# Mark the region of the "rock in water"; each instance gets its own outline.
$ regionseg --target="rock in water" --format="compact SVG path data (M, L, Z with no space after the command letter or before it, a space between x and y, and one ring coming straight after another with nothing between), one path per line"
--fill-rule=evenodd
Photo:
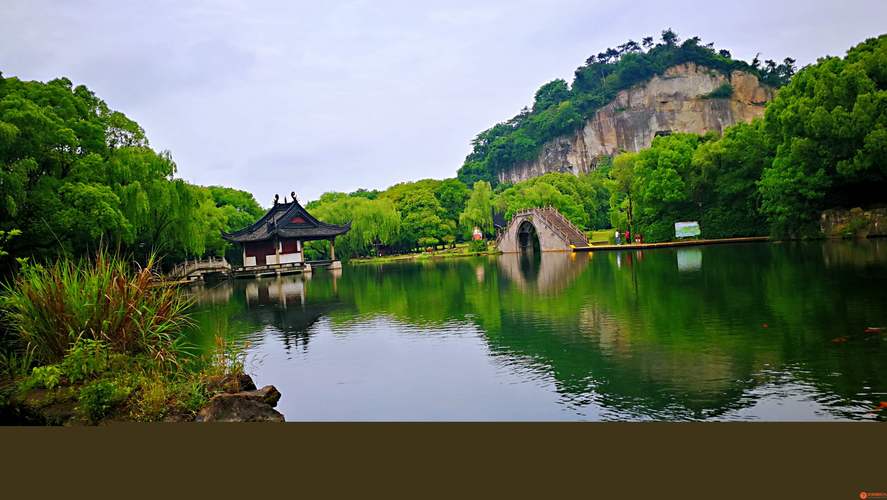
M232 394L235 396L243 397L255 400L274 407L276 406L281 396L280 392L272 385L267 385L258 390L250 391L244 391Z
M259 399L258 393L262 391L254 391L246 393L222 394L214 396L206 407L201 409L196 418L196 422L284 422L284 416L275 410L267 403ZM265 386L272 389L277 392L272 386Z
M231 374L219 377L212 377L206 384L208 390L212 392L217 392L234 393L242 391L251 391L256 390L256 386L251 377L244 373L235 375Z

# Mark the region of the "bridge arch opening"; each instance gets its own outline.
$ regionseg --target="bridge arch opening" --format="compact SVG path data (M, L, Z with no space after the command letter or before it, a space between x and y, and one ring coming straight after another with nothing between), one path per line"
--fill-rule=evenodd
M518 243L518 247L521 253L533 253L538 254L540 251L540 243L536 229L532 222L525 220L521 222L517 232Z

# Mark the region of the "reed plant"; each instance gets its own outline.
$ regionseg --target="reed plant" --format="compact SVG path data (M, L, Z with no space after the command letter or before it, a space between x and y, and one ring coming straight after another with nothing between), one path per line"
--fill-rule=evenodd
M106 343L111 351L129 355L146 355L156 361L177 364L180 356L189 352L182 332L190 323L188 312L192 300L178 289L161 285L159 276L154 269L155 259L151 257L145 266L134 266L119 256L100 250L94 258L77 260L61 259L49 264L25 264L14 281L3 286L0 304L8 335L19 352L28 353L35 366L60 362L79 339L89 339Z

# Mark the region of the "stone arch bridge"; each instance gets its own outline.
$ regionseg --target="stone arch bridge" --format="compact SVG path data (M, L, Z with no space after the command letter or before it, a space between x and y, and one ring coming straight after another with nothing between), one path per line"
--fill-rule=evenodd
M585 247L589 245L587 238L583 232L564 217L559 211L552 207L544 207L525 210L517 213L496 239L496 248L503 253L513 253L539 251L545 252L552 251L571 251L577 247Z

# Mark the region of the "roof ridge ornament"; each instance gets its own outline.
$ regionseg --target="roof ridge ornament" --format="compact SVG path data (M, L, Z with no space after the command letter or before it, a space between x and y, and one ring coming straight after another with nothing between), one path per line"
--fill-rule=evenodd
M279 195L277 194L275 194L274 199L274 205L277 205L279 201Z
M297 198L295 192L296 191L291 191L291 195L293 202L297 202Z

